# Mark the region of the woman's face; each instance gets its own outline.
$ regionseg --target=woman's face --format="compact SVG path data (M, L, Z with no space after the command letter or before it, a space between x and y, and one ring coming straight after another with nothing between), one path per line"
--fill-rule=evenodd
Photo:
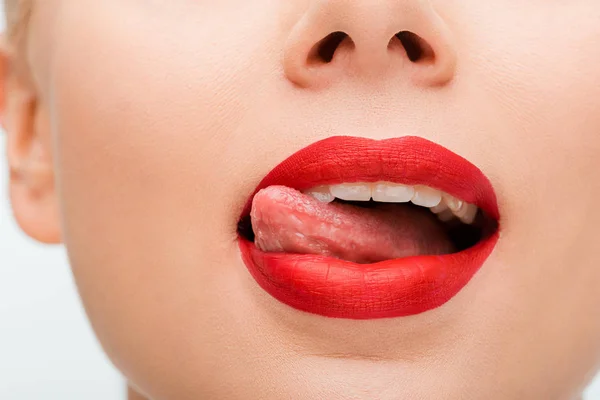
M38 3L31 19L29 48L37 87L40 132L49 132L44 144L52 155L60 229L87 312L106 353L134 386L153 399L228 398L379 399L573 399L595 372L600 356L600 278L598 238L600 183L596 177L600 167L600 3L596 0L549 1L409 0L102 0L54 0ZM499 239L490 256L466 286L442 306L396 318L332 318L291 307L263 290L243 262L238 244L238 224L245 205L262 179L279 163L306 146L334 135L376 139L416 136L438 143L478 167L493 185L500 215ZM389 41L402 30L419 36L420 59L412 62L399 41ZM326 53L312 51L327 35L339 31L348 34L328 62Z

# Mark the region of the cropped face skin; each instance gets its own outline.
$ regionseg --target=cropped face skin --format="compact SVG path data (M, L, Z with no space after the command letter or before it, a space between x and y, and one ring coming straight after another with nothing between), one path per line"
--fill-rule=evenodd
M212 398L227 399L576 399L597 370L600 358L600 250L596 228L600 223L600 157L600 3L596 0L546 1L516 0L284 0L47 0L36 3L28 21L26 45L21 53L14 44L4 46L2 120L7 131L12 201L16 219L27 234L41 242L65 244L85 308L104 350L136 390L155 400ZM415 136L437 143L478 167L493 186L499 215L498 242L481 267L458 293L442 305L403 316L359 319L327 316L292 307L263 289L244 263L239 244L238 222L259 183L276 165L308 145L333 136L383 139ZM406 31L419 38L412 47L393 35ZM340 43L320 42L337 31L347 34Z

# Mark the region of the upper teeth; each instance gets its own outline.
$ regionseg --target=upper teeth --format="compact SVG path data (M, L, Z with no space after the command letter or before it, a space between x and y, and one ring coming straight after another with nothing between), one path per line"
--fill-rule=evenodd
M456 216L463 222L469 224L473 223L478 211L477 207L438 190L423 185L411 186L387 182L378 182L374 183L346 183L327 186L321 186L310 189L304 192L323 202L331 202L336 198L349 201L368 201L372 199L377 202L389 202L400 203L411 202L417 205L430 208L442 221L447 221Z

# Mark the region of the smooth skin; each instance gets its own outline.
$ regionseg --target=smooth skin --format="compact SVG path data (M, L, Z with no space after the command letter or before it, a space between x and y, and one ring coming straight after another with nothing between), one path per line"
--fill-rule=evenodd
M537 0L221 0L46 0L36 2L26 24L26 43L5 40L0 61L3 73L0 115L7 133L11 200L18 223L29 236L44 243L65 243L84 306L104 350L137 392L152 400L223 399L510 399L571 400L578 397L600 366L600 251L597 228L600 223L600 67L600 3L596 0L545 1ZM437 309L413 317L367 321L330 319L299 312L275 301L257 286L242 263L236 241L236 223L245 202L264 174L296 150L330 135L351 135L378 139L414 134L437 142L477 164L494 184L500 204L501 234L497 248L474 279L452 301ZM321 63L310 51L316 43L334 31L345 31L355 43L343 42L331 63ZM424 39L433 56L412 63L393 34L409 30Z

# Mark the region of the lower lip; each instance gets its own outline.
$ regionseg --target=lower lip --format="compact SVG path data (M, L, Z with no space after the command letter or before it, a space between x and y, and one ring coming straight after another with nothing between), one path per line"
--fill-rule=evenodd
M299 310L327 317L353 319L371 319L401 317L419 314L443 305L456 295L471 279L481 267L496 245L499 234L495 233L472 247L457 253L440 256L416 256L370 264L357 264L329 257L303 254L267 253L260 250L250 241L240 238L239 245L244 263L259 285L279 301Z

